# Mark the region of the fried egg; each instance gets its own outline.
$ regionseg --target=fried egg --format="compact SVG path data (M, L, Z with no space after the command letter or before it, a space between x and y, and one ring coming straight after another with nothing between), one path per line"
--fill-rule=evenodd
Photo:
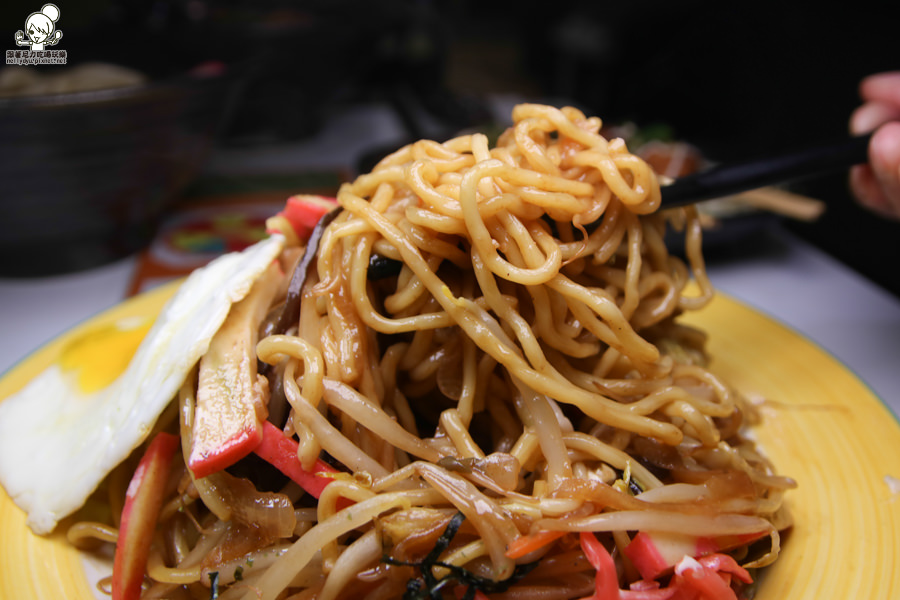
M230 306L244 297L261 274L280 254L285 240L281 235L274 235L240 252L223 255L189 275L152 325L149 320L127 319L89 332L68 344L56 361L17 392L0 402L0 482L14 502L28 514L27 523L36 534L48 534L60 520L79 509L108 473L144 441L194 365L206 351L213 336L227 316Z

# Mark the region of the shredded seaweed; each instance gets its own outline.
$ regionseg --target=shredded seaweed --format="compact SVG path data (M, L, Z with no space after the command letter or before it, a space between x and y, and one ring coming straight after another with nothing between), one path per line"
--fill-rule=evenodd
M628 482L629 492L634 496L641 494L644 490L640 483L636 479L630 478Z
M383 255L373 253L370 257L367 273L368 280L378 280L385 279L399 275L403 266L402 262L382 256Z
M433 549L419 562L400 561L386 555L382 559L383 563L399 566L411 566L420 570L421 576L412 578L407 583L403 600L444 600L443 591L454 585L464 585L466 590L462 600L473 600L478 590L486 594L506 592L513 583L518 581L537 566L538 561L516 566L511 576L505 580L497 581L477 575L464 568L443 562L438 559L449 546L465 517L461 512L457 512L451 519L441 536L437 540ZM437 566L449 571L445 577L439 578L434 575L434 570Z
M209 573L210 583L210 600L217 600L219 597L219 573L216 571L212 571Z

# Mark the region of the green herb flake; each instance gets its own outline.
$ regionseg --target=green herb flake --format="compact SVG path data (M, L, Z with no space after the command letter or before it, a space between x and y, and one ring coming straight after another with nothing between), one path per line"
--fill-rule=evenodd
M447 549L465 517L462 513L458 512L452 517L445 530L436 542L435 546L421 562L416 563L396 560L388 556L381 558L384 563L392 565L418 567L422 577L414 577L407 582L403 600L434 600L442 598L442 590L454 584L461 584L467 588L461 600L472 600L477 590L487 594L504 592L514 583L523 577L538 565L538 561L516 566L512 575L507 580L497 581L479 576L461 567L440 561L439 557ZM433 571L434 567L442 567L450 572L442 580L435 577Z

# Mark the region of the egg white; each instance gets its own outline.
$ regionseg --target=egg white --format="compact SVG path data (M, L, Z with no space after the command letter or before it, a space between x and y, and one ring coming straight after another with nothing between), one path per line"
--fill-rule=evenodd
M190 275L165 307L140 345L125 371L108 386L93 393L80 392L74 375L53 364L26 386L0 403L0 482L15 503L28 514L27 524L36 534L49 534L59 521L80 508L106 475L146 439L158 417L174 396L192 367L207 350L211 338L227 316L230 306L244 297L258 277L281 252L285 238L276 234L240 252L221 256Z

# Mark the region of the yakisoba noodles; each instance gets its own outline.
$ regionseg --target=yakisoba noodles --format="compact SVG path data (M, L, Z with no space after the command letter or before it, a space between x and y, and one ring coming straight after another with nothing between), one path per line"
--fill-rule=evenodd
M667 598L711 572L731 596L746 587L747 569L769 565L779 554L779 531L791 525L781 500L792 481L778 476L741 431L755 418L751 407L706 368L702 333L677 323L681 312L702 308L713 295L704 269L698 216L692 208L661 212L657 175L619 139L603 139L599 121L573 109L526 104L513 109L513 124L492 147L484 134L464 135L443 143L420 141L405 147L338 191L339 210L322 223L301 264L300 288L277 293L256 349L270 392L268 418L294 440L299 463L308 470L323 459L338 470L317 499L282 477L263 477L252 455L227 470L196 479L184 465L191 452L198 374L193 372L172 404L170 431L180 430L184 460L175 460L172 491L163 504L148 564L144 598L210 598L265 598L548 598L617 597L619 587ZM72 540L116 539L116 529L83 523L68 532ZM305 249L283 217L270 222L292 240L281 259L293 266ZM684 229L686 262L668 252L664 235L670 226ZM659 558L675 547L693 549L676 565ZM116 472L106 486L120 493L131 474ZM648 557L662 563L648 576Z

